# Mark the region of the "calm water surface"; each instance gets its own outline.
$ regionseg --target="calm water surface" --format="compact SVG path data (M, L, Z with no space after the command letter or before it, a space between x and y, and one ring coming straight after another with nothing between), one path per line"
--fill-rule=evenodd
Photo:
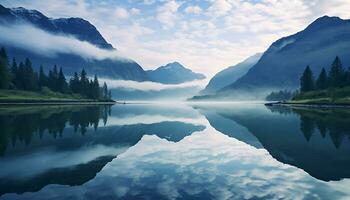
M196 105L176 104L144 104L105 106L22 106L0 107L0 199L189 199L350 199L350 110L342 109L268 108L261 104L200 104Z

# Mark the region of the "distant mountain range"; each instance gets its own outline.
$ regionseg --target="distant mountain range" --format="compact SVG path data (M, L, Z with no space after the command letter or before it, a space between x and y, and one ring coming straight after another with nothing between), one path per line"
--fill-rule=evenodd
M336 55L340 57L345 68L350 66L350 20L344 20L337 17L332 17L324 16L315 21L302 31L290 36L280 39L273 43L263 55L256 65L255 65L242 77L235 82L221 90L222 97L228 94L234 95L243 91L250 94L257 95L262 95L273 90L288 89L297 89L299 85L299 79L306 66L309 64L317 77L323 66L328 70Z
M26 49L15 45L6 45L0 44L6 48L10 58L15 57L19 60L24 60L25 58L29 58L33 61L33 66L37 68L42 65L47 69L56 64L64 69L65 73L70 74L74 72L79 71L84 67L89 74L96 74L100 76L121 79L140 81L149 80L146 73L139 64L131 60L119 60L105 59L101 60L93 59L88 60L80 56L67 53L62 53L54 57L50 56L39 55L30 49ZM93 25L84 19L78 18L65 18L53 19L47 17L37 10L28 10L24 8L6 8L0 5L0 23L3 25L12 25L18 23L25 23L29 24L53 34L59 35L63 35L76 38L82 41L88 42L102 49L109 50L114 50L113 46L107 42Z
M258 61L262 55L261 53L257 53L236 65L232 66L229 67L217 73L210 81L206 87L202 90L200 94L203 95L207 95L214 94L221 89L233 83L247 73L249 69L253 67Z
M324 16L316 20L303 30L293 35L279 39L275 42L261 55L258 54L250 58L235 66L230 67L220 72L214 76L204 90L200 92L200 96L195 96L190 100L198 100L243 99L261 99L265 98L267 94L273 91L284 90L295 90L299 88L300 81L300 77L306 66L310 65L316 79L323 66L328 70L336 56L340 57L343 64L344 68L350 67L350 20L345 20L335 17Z
M96 74L101 77L105 77L115 79L142 81L151 81L169 84L176 84L194 80L206 78L203 75L195 73L176 62L152 71L144 71L140 65L134 61L126 58L117 59L86 59L81 56L68 53L61 53L55 57L38 54L33 51L29 48L25 48L11 44L0 44L0 46L4 46L8 52L10 58L15 57L18 61L22 61L27 58L31 59L36 70L42 64L46 70L56 64L63 68L64 72L70 75L85 68L88 74ZM117 51L114 47L104 39L94 25L84 19L78 18L64 18L54 19L48 17L36 10L29 10L21 7L17 8L6 8L0 4L0 25L29 24L54 35L73 37L81 41L84 41L94 45L99 48L104 50Z
M317 77L322 67L328 69L336 56L340 57L345 68L350 66L350 20L344 20L337 17L324 16L316 20L303 30L293 35L282 38L273 43L262 56L256 55L235 66L227 68L214 76L205 89L200 94L205 95L211 95L217 93L217 96L226 97L235 97L244 95L249 98L261 98L268 93L275 90L288 89L294 90L298 88L300 75L308 64ZM56 64L64 70L68 75L80 70L84 67L89 74L96 74L101 77L139 81L152 81L167 84L177 84L206 78L203 74L196 73L186 68L177 62L170 63L155 70L145 71L139 64L129 59L88 59L69 53L61 53L53 57L37 54L29 48L8 44L0 44L0 46L4 46L7 50L10 58L15 57L19 60L23 60L28 57L33 61L33 66L38 68L41 64L47 69ZM96 28L86 20L79 18L66 18L52 19L35 10L28 10L24 8L6 8L0 5L0 25L11 25L25 22L52 34L71 37L87 42L105 50L116 51L114 47L106 41Z
M184 66L177 62L173 62L168 64L164 66L162 66L154 70L150 70L146 71L151 81L157 82L165 84L178 84L195 80L198 80L205 79L205 77L203 74L197 73L194 72L189 69L185 68Z

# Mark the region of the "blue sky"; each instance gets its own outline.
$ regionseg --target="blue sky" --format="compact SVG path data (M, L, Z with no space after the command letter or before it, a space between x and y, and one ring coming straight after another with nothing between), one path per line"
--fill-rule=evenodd
M137 61L146 69L151 69L173 61L178 61L195 71L202 72L210 76L222 69L238 62L253 54L264 51L272 42L281 37L289 35L301 30L318 17L325 15L338 16L344 18L350 18L350 0L344 0L216 0L94 0L1 0L2 4L8 7L14 7L21 6L32 9L36 9L51 17L81 17L88 20L95 25L105 38L117 48L123 54Z

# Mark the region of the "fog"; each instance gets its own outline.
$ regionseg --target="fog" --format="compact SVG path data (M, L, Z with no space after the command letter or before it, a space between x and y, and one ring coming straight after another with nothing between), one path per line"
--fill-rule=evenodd
M121 60L127 62L131 60L123 57L120 53L115 50L105 50L100 48L88 42L79 40L71 35L55 34L50 33L43 30L32 25L23 23L18 23L11 25L0 25L0 43L3 45L7 45L22 49L28 50L34 53L42 55L48 57L54 57L60 54L72 54L80 56L85 59L92 59L101 60L106 59Z
M172 89L177 89L195 87L204 88L208 80L198 80L184 83L180 84L165 84L147 81L143 82L140 82L128 80L115 80L103 78L99 78L99 79L101 83L106 82L109 88L112 89L121 89L130 90L151 91L158 91Z

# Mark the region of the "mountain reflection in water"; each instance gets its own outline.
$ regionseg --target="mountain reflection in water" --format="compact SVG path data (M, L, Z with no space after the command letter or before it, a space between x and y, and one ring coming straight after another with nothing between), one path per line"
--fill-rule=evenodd
M213 127L219 130L223 128L215 125L215 120L210 118L215 114L230 120L248 129L249 133L242 137L236 137L237 131L233 130L222 133L254 146L259 147L258 142L276 159L281 162L295 166L304 170L314 177L323 181L338 180L345 178L350 178L350 158L348 155L350 152L350 145L349 141L350 135L350 110L336 109L322 109L275 107L268 107L268 109L261 106L249 106L251 107L231 108L233 109L221 108L212 109L213 112L203 112Z
M136 104L134 105L98 106L57 106L35 107L0 107L0 125L1 129L0 142L0 199L110 199L114 198L127 199L296 199L336 199L350 195L347 189L350 185L350 157L349 128L350 111L339 109L310 109L279 107L266 107L261 104L202 104L196 105Z

